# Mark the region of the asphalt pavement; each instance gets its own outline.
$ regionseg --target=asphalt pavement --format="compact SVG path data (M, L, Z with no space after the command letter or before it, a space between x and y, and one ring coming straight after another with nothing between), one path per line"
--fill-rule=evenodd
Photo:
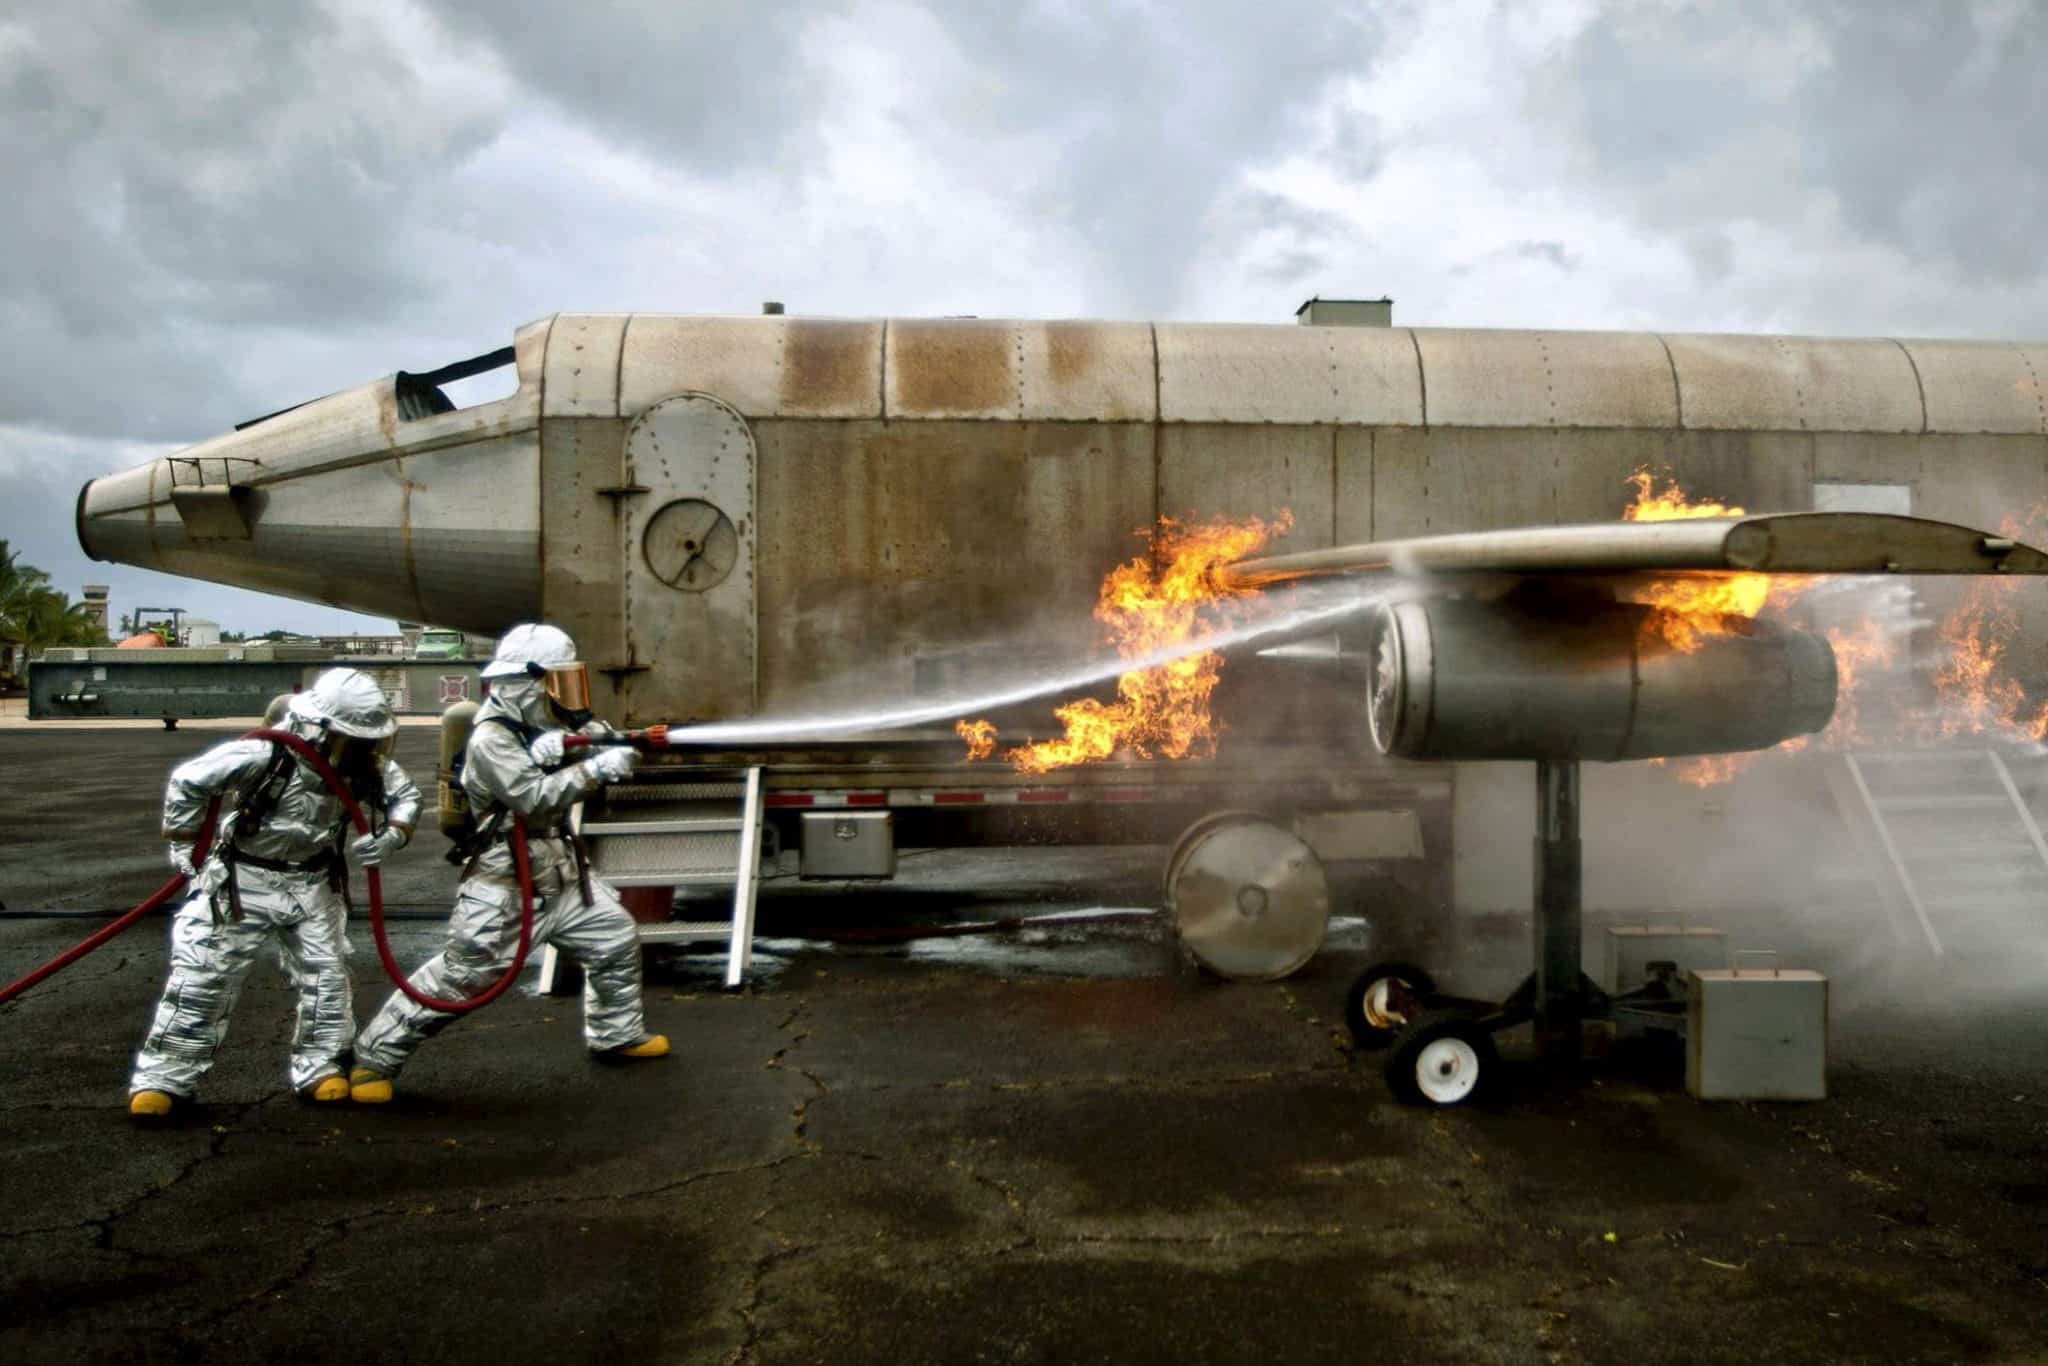
M1917 998L1849 991L1835 1019L1831 1100L1798 1106L1692 1102L1663 1059L1626 1057L1567 1078L1518 1065L1494 1100L1450 1113L1402 1108L1342 1033L1342 992L1370 951L1348 940L1281 985L1220 985L1181 969L1153 921L1129 915L898 943L869 933L993 918L1150 905L1160 850L915 854L901 886L842 897L772 881L764 891L765 952L752 990L721 992L711 958L651 962L647 1013L677 1044L671 1059L628 1067L593 1065L580 1041L577 1002L519 990L425 1045L389 1108L310 1107L285 1086L290 1001L273 964L258 965L197 1112L169 1130L137 1131L123 1112L126 1071L165 971L162 921L147 924L0 1012L0 1362L105 1361L1263 1362L2034 1361L2048 1359L2048 1019L2040 994L1982 1002L1957 981L1924 981ZM218 734L0 728L0 900L10 910L122 907L162 880L155 804L166 767ZM92 928L92 921L0 916L0 980L11 979ZM430 835L389 870L393 904L433 915L454 885ZM1485 991L1511 984L1521 942L1471 943L1450 970ZM386 991L361 923L353 926L359 1019ZM405 920L393 935L400 961L421 962L439 942L435 921ZM432 732L408 729L400 758L430 776Z

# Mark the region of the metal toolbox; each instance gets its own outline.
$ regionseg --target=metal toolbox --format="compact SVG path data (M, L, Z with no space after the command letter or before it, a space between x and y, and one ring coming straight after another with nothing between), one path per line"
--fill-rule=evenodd
M1688 973L1687 1091L1696 1098L1711 1100L1816 1100L1825 1098L1828 1031L1828 979L1820 973L1799 969L1739 968L1696 970Z
M896 862L892 813L885 810L869 811L830 811L804 812L801 818L801 878L888 878L894 875Z
M1629 991L1650 981L1648 963L1673 962L1681 978L1690 970L1727 969L1729 961L1725 935L1717 929L1673 923L1614 926L1607 929L1602 939L1602 956L1594 974L1600 987L1611 995Z

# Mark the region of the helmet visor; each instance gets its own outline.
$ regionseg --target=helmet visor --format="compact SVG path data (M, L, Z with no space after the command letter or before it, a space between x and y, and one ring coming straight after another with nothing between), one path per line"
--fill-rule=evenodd
M542 677L543 690L549 699L564 711L574 714L589 713L591 706L587 666L579 660L547 667Z

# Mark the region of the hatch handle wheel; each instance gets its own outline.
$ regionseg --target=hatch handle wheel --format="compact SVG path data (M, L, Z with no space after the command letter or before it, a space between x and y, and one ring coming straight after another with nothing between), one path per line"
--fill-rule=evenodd
M1462 1011L1427 1011L1414 1021L1401 1035L1386 1061L1384 1075L1395 1096L1405 1103L1446 1109L1463 1104L1484 1093L1499 1066L1491 1035L1477 1019Z
M1377 1051L1392 1046L1404 1029L1425 1011L1428 999L1437 991L1434 980L1426 970L1406 962L1388 962L1372 965L1353 982L1347 994L1344 1018L1359 1049Z

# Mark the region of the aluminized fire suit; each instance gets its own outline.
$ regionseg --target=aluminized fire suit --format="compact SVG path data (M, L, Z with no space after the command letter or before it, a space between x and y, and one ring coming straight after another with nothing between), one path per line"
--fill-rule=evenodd
M641 951L636 926L609 885L579 864L576 852L564 833L571 806L631 768L625 751L604 751L553 772L545 770L528 745L564 733L552 719L537 685L513 677L497 684L476 718L466 752L462 782L480 829L496 823L496 834L461 882L445 950L409 978L421 994L444 999L474 995L499 978L516 955L521 898L512 851L506 838L514 812L525 821L535 901L534 950L550 943L579 963L584 971L584 1034L589 1049L600 1052L631 1046L647 1039L641 1000ZM385 1079L394 1078L419 1044L451 1023L457 1016L425 1007L396 990L356 1040L355 1063Z
M222 824L196 890L173 915L170 976L139 1054L129 1088L190 1099L212 1063L248 971L265 943L275 940L280 963L299 996L290 1067L291 1084L301 1090L343 1072L354 1026L343 898L336 888L338 840L349 820L342 805L307 764L291 753L274 768L281 747L259 740L238 740L217 746L174 769L167 785L162 825L167 840L194 840L211 797L223 795ZM391 828L410 832L419 819L420 793L400 766L386 758L381 763L384 820ZM237 829L236 808L268 783L276 782L274 803L259 827ZM320 731L295 719L291 731L315 740Z

